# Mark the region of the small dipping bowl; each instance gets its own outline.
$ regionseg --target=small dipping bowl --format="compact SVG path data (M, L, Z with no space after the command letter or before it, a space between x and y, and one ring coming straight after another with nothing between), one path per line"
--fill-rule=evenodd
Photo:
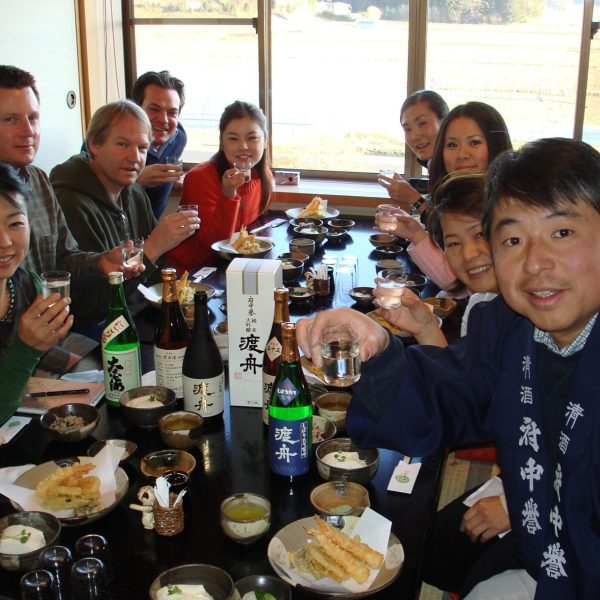
M376 233L378 234L373 234L369 236L369 240L372 245L377 248L378 246L393 245L396 243L397 238L393 235L385 233Z
M330 233L333 229L335 231L342 230L346 233L355 226L355 221L350 219L342 218L332 218L327 221L327 227L330 229Z
M334 423L339 431L345 431L346 415L352 396L349 392L328 392L317 397L315 403L320 416Z
M306 238L313 240L317 244L324 240L328 232L328 228L323 226L318 226L308 225L310 226L299 227L295 227L293 231L298 236Z
M404 252L402 246L391 244L386 244L377 246L376 245L375 251L379 256L384 257L393 257L398 256Z
M120 406L123 413L130 422L139 427L147 429L155 428L160 417L170 412L174 409L176 402L176 395L174 391L168 388L160 386L141 386L127 391L122 394L119 399ZM152 406L137 406L135 401L147 396L151 396L156 399L151 402Z
M300 309L307 309L313 307L314 301L315 291L312 289L304 287L291 287L289 290L289 298L293 307Z
M12 526L28 526L39 530L43 533L45 542L40 548L26 552L20 553L16 553L0 552L0 566L9 571L28 571L37 568L39 565L40 554L47 548L58 543L61 530L61 522L53 515L45 512L33 511L24 511L9 514L0 519L0 538L6 528Z
M384 270L391 269L398 270L404 273L404 264L398 260L392 259L382 259L376 262L376 271L378 274Z
M420 295L428 281L424 275L417 273L409 273L405 275L407 279L406 283L406 287L409 287L415 294Z
M369 494L366 488L360 484L348 481L330 481L320 485L313 489L310 495L310 500L313 507L322 515L359 516L370 506Z
M257 590L271 595L276 600L292 600L292 594L290 585L278 577L270 575L249 575L239 580L234 584L238 592L241 600L243 600L244 596Z
M201 440L203 419L202 416L196 413L187 411L177 411L161 417L158 422L159 433L164 443L170 448L190 448L198 444Z
M238 598L235 590L233 581L227 572L213 565L201 564L187 564L171 568L161 573L152 583L149 590L150 600L158 600L160 590L170 585L203 585L207 593L215 600L234 600Z
M327 234L327 239L329 244L336 245L340 244L344 241L347 234L347 231L343 229L337 229L333 231L331 229Z
M362 306L368 306L372 303L374 298L373 294L374 288L372 287L355 287L348 292L350 297L358 304Z
M318 474L326 481L346 480L362 484L368 483L375 475L378 469L380 459L380 455L377 448L360 448L354 444L350 438L334 438L319 445L315 452ZM324 461L331 454L335 454L340 455L340 453L356 453L359 459L366 464L357 468L351 468L350 462L346 457L346 461L336 461L336 465L331 465Z
M220 521L224 533L233 540L239 543L246 544L252 543L267 533L269 529L271 520L271 506L268 499L260 495L252 493L240 493L227 497L220 505Z
M289 227L293 229L297 227L318 227L323 225L323 221L321 219L309 217L298 217L300 218L290 219L289 222Z
M278 257L280 260L292 258L293 259L300 260L305 263L310 259L309 255L303 252L286 252L288 253L283 253Z
M196 460L192 455L184 450L176 449L169 449L165 450L161 450L149 453L142 458L140 462L140 468L143 474L149 477L157 477L171 471L179 471L189 475L194 469L196 465Z
M303 261L291 258L285 258L281 259L282 263L282 275L284 284L289 284L297 281L299 277L303 274L304 270L305 263Z
M310 257L314 254L316 246L315 240L306 238L300 237L294 239L290 241L289 246L290 252L301 252L306 254Z
M99 413L97 408L88 404L78 403L71 403L49 409L45 414L40 417L40 423L43 428L50 432L55 439L65 442L78 442L90 436L93 431L96 427L99 421ZM78 416L81 420L81 425L66 426L60 429L53 428L53 424L61 422L66 423Z

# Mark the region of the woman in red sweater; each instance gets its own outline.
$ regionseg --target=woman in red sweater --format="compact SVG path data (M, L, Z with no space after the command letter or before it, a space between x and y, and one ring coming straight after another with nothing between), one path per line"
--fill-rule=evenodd
M171 251L168 255L170 262L178 271L191 270L201 266L212 254L211 246L214 242L230 238L234 232L254 221L267 207L270 201L272 189L272 176L265 151L267 140L266 118L261 109L249 103L236 101L225 108L219 123L220 137L220 150L207 162L196 165L185 177L180 205L198 204L201 227L196 233ZM247 173L234 167L234 163L250 163L252 167L249 181Z

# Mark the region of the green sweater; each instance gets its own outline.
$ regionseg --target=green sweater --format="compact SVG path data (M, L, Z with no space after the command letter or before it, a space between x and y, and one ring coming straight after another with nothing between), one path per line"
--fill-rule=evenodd
M21 394L39 361L44 352L35 349L22 342L18 335L18 326L19 318L35 298L41 287L41 283L37 275L19 269L11 278L15 284L17 296L14 319L9 323L5 323L0 332L0 350L0 381L2 385L0 392L0 424L9 418L17 409L20 403Z

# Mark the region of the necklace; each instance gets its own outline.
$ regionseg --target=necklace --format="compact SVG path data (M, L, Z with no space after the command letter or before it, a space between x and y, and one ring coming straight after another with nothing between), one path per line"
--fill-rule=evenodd
M7 311L4 316L0 317L0 323L4 323L8 321L12 316L15 307L16 299L16 292L14 283L11 279L7 279L7 283L9 294L9 305Z

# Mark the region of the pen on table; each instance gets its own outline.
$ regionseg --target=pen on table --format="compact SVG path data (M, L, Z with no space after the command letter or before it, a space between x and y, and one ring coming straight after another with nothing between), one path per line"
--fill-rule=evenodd
M29 397L33 398L55 396L72 395L87 394L90 392L90 388L81 388L83 389L63 390L44 391L38 392L33 392L28 394Z

